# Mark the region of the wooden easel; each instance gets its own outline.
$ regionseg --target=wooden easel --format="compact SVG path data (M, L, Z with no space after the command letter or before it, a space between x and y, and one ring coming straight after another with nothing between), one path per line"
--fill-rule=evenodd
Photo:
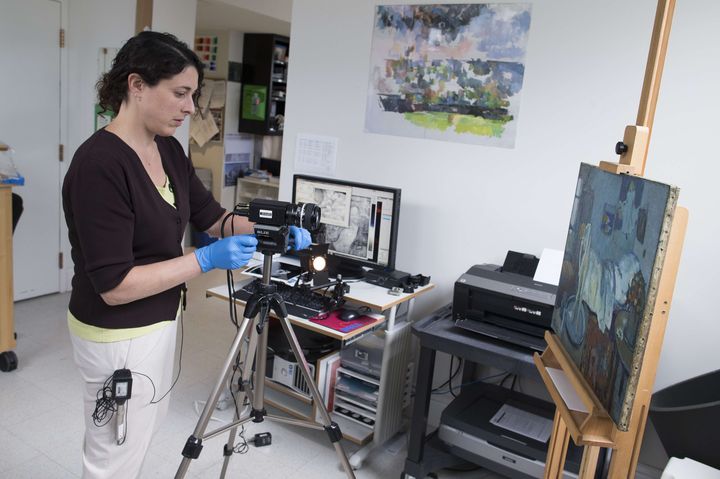
M634 478L646 423L652 391L663 341L688 219L688 210L677 206L671 228L669 241L658 287L658 292L648 336L628 430L622 431L618 429L554 334L548 331L545 336L548 346L542 355L535 354L534 361L556 406L552 436L549 444L544 479L560 479L563 475L563 468L570 438L584 449L579 475L581 479L593 479L601 448L612 448L613 452L608 472L608 479ZM601 162L599 168L613 173L643 176L652 126L674 8L676 0L659 0L655 20L636 125L626 127L623 141L616 144L616 153L621 155L619 163ZM561 369L586 408L587 412L569 410L547 368Z

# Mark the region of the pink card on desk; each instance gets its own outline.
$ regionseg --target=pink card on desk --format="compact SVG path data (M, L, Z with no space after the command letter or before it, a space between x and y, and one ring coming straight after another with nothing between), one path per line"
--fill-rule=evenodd
M345 333L347 333L365 325L373 323L378 321L378 318L363 315L349 321L344 321L339 318L339 312L336 310L318 317L311 318L310 321L317 324Z

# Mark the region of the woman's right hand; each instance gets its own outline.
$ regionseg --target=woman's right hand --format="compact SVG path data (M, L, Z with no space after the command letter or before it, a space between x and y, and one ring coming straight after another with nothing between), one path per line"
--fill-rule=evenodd
M246 265L251 258L256 249L258 242L254 235L236 235L221 239L207 246L202 247L195 250L195 254L202 271L206 272L216 268L229 270L239 268Z

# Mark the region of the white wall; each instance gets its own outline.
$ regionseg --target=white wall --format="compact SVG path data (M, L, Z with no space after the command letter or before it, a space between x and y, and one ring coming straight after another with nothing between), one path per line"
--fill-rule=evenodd
M184 42L192 49L194 44L195 28L195 22L197 7L197 0L153 0L153 7L152 30L171 33ZM182 145L187 153L189 144L189 120L186 120L181 127L176 130L175 136Z
M339 137L337 177L403 188L397 267L408 272L430 274L437 288L418 303L417 313L422 314L450 301L454 280L474 263L501 263L508 249L539 255L545 246L563 250L579 162L617 161L612 148L622 137L625 126L635 122L657 1L534 0L516 145L513 150L363 133L375 1L295 0L292 18L292 60L289 73L280 198L290 199L296 136L303 132ZM680 204L689 208L691 217L655 390L675 382L720 367L720 322L712 299L717 296L715 283L720 265L714 242L720 233L716 184L720 168L715 147L714 114L720 107L720 93L716 87L720 62L720 3L711 0L678 2L650 149L646 177L681 186ZM438 3L424 0L410 3Z

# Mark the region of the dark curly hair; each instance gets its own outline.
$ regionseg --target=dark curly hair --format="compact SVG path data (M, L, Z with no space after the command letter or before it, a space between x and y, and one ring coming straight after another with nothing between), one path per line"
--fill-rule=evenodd
M143 31L128 40L119 51L113 61L110 71L104 73L96 85L99 105L106 111L118 112L123 101L127 99L128 91L127 77L132 73L138 74L147 85L154 86L164 79L168 79L180 73L188 66L194 67L198 73L198 89L193 95L196 106L200 93L204 75L203 70L204 66L196 54L184 43L171 34L148 31Z

